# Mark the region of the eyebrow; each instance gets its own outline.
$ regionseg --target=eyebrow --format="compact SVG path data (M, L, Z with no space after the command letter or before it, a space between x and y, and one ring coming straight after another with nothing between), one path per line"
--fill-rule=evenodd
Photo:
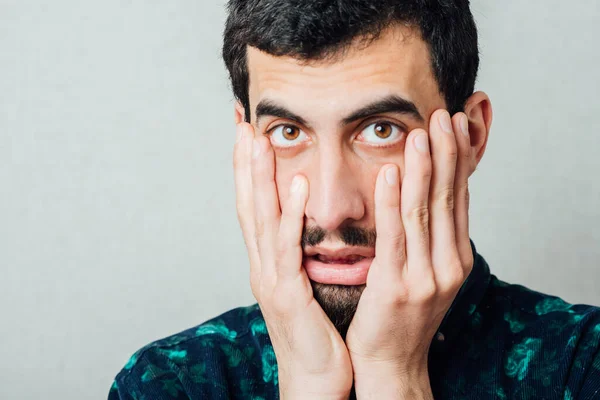
M422 123L424 119L413 102L396 95L390 95L366 105L353 112L342 120L342 125L347 125L361 119L365 119L376 114L393 113L405 114L413 118ZM256 112L257 123L259 123L260 119L268 116L286 119L293 121L304 126L308 126L305 119L286 108L269 99L263 99L256 107Z
M373 115L379 114L390 113L406 114L420 122L424 122L424 119L413 102L396 95L390 95L367 105L355 111L347 117L342 120L342 125L347 125L358 120L367 118Z
M277 104L273 100L265 99L260 101L256 108L256 114L257 124L259 123L261 118L268 116L286 119L293 121L301 125L307 126L306 120L289 110L282 106Z

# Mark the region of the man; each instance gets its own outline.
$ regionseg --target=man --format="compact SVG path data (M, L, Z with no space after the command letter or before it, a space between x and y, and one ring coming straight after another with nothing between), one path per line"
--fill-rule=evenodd
M492 119L491 102L485 93L473 91L478 67L477 32L467 0L314 0L302 1L230 0L223 51L236 99L237 138L234 153L238 215L249 254L252 290L259 304L232 310L206 323L148 345L136 352L114 381L109 399L267 399L271 398L300 399L600 399L600 308L570 303L496 279L468 236L468 179L484 155Z

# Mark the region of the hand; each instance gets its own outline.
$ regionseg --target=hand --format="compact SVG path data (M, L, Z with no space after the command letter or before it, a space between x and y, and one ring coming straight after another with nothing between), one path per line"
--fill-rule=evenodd
M458 113L451 119L446 111L438 110L432 116L430 124L431 154L428 145L428 133L421 129L413 130L408 137L405 148L405 174L400 192L398 167L394 165L385 165L378 175L375 192L375 214L377 237L375 254L357 310L348 331L346 341L353 366L357 398L367 398L377 393L377 398L388 398L381 392L386 389L394 393L391 398L432 398L428 375L427 361L430 344L457 293L474 265L468 230L468 179L470 171L470 144L468 136L463 134L463 126L468 133L468 124L465 113ZM413 140L418 137L424 140L425 149L419 153Z
M298 175L293 181L286 207L281 212L274 177L274 154L268 139L264 137L254 138L254 131L251 125L241 122L237 128L240 139L235 142L234 163L238 217L243 233L250 261L252 291L261 308L277 360L281 398L317 399L322 398L347 399L352 385L352 367L344 341L313 296L311 284L302 265L301 237L304 223L305 208L308 197L308 183L305 177Z

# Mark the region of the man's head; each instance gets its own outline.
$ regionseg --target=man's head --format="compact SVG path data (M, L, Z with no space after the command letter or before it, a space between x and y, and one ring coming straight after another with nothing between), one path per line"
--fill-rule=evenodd
M230 0L223 50L223 56L230 75L236 100L236 122L246 121L253 125L256 135L269 135L276 157L276 180L281 206L285 206L291 181L296 174L303 174L309 180L310 192L306 210L303 243L305 251L304 265L313 283L314 296L343 334L354 313L374 251L375 234L373 196L377 173L385 163L397 164L404 177L404 147L407 134L415 128L429 129L429 120L434 111L443 107L453 114L462 110L468 115L471 137L473 170L483 155L491 121L491 107L486 94L473 92L479 62L476 27L467 0L442 1L328 0Z

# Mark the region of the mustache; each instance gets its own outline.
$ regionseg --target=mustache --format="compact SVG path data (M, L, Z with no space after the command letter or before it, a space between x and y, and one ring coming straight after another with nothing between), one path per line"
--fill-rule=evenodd
M352 246L375 247L376 237L376 233L375 229L369 229L350 226L338 229L335 233L329 233L325 230L317 226L311 227L304 226L301 239L301 243L302 249L308 246L315 246L319 244L329 237L335 237L341 240L346 246Z

